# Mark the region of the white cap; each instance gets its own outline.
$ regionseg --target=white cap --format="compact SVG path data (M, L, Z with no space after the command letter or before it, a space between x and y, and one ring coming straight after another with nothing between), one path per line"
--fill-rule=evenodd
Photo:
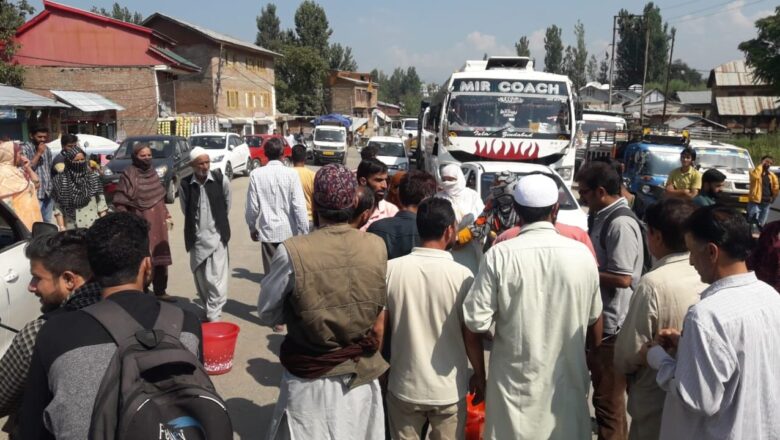
M558 203L558 197L559 193L558 188L554 180L547 176L540 174L533 174L521 178L516 185L513 194L515 201L520 205L525 207L534 208L548 207Z
M208 155L207 151L203 148L199 146L196 146L191 150L189 155L190 161L190 163L194 162L197 158L204 155Z

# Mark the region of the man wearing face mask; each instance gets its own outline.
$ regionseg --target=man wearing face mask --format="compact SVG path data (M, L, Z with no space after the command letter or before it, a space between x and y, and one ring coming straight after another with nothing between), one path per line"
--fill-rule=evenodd
M92 272L87 260L86 241L86 230L78 229L54 234L48 234L34 238L25 249L25 253L30 262L30 271L33 277L27 289L39 298L44 315L26 324L14 338L10 346L0 361L0 417L11 416L3 430L13 434L16 423L15 416L22 399L38 334L48 318L60 311L69 311L78 310L100 300L100 286L95 282L91 282Z
M193 273L197 292L204 305L207 321L219 321L223 306L226 302L229 276L229 261L227 244L230 238L230 227L228 217L231 204L231 195L229 183L219 170L210 171L210 159L205 149L196 146L190 153L190 165L193 169L193 174L182 179L179 191L181 207L185 217L184 224L185 247L190 254L190 266Z
M95 400L104 375L118 347L108 330L89 314L77 312L53 315L41 330L35 347L27 385L19 414L20 439L54 438L59 439L87 439ZM150 257L148 225L144 219L130 213L112 213L95 221L86 234L87 257L95 279L100 284L102 300L119 306L145 329L154 328L162 305L154 296L143 294L152 277L152 262ZM202 351L200 322L194 314L185 309L179 339L188 350L200 357Z

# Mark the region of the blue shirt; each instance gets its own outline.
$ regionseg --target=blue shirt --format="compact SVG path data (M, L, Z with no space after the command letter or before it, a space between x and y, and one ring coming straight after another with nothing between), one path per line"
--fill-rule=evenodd
M420 246L420 240L418 234L416 222L416 213L404 210L398 212L395 216L379 220L371 224L367 230L367 232L375 234L382 238L385 243L387 250L388 260L410 254L413 248Z

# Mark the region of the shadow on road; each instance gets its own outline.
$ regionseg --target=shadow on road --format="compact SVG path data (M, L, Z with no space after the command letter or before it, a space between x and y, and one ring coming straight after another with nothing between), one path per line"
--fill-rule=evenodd
M279 387L280 382L283 371L282 365L278 361L272 361L261 358L254 358L247 361L248 366L247 366L246 371L261 385L269 387Z
M256 273L244 268L233 268L233 278L244 279L254 282L259 284L265 275L261 273Z
M223 308L223 312L233 315L241 319L257 325L261 325L259 318L251 312L256 312L258 308L254 305L249 305L229 298Z
M226 401L227 407L232 421L235 438L246 440L251 439L253 440L265 437L273 415L275 404L269 404L262 407L247 399L243 398L231 398Z

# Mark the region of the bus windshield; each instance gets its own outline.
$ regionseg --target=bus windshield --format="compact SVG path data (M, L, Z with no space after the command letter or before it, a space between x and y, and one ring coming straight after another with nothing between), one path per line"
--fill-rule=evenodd
M479 95L454 93L449 103L447 114L447 119L450 131L485 131L489 133L500 130L507 134L516 133L530 133L561 134L570 132L569 119L569 106L566 100L559 97L521 97L514 95L491 94Z
M330 142L343 142L345 139L345 131L327 130L319 130L315 129L314 138L315 141Z

